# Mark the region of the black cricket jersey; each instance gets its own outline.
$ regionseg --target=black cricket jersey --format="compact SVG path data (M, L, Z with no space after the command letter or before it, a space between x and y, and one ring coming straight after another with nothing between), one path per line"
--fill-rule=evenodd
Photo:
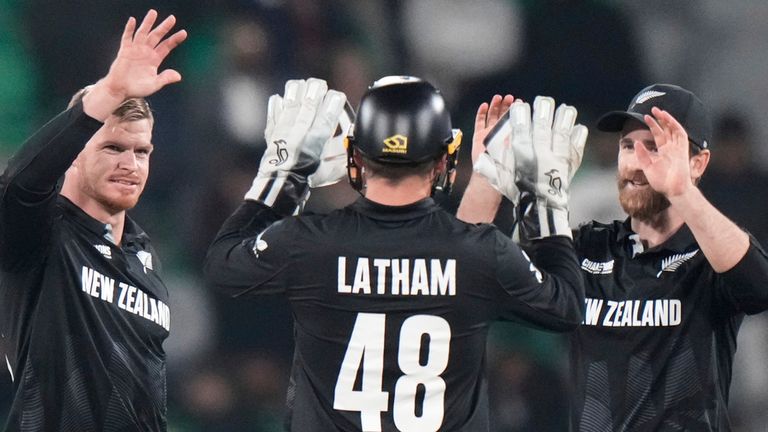
M754 238L750 236L750 247L744 258L732 269L723 273L715 273L686 225L664 243L646 251L637 235L631 231L629 219L608 224L594 222L581 226L574 235L577 252L585 280L586 304L584 323L571 336L571 361L574 390L571 430L584 432L623 431L730 431L727 404L737 332L745 314L757 313L768 308L768 258Z
M283 292L290 301L294 315L295 351L289 394L289 430L306 432L319 431L488 431L489 413L484 366L486 337L490 322L502 318L554 331L572 330L582 319L583 290L570 238L555 238L539 241L533 253L534 266L518 246L491 225L469 225L444 211L430 198L402 207L383 206L361 198L349 206L324 215L305 215L278 220L273 210L257 202L246 201L223 226L206 257L206 274L212 284L235 296Z
M12 377L14 398L6 427L7 431L166 431L166 362L162 344L168 334L170 323L167 289L158 275L158 262L147 236L130 218L126 220L121 247L112 242L110 227L92 218L57 192L56 183L86 143L102 124L83 113L81 104L56 117L30 138L10 161L0 184L0 330L8 351L0 354Z

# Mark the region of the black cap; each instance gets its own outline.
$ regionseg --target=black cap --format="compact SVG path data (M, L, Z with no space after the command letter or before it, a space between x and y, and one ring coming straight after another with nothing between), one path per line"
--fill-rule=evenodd
M631 119L644 123L643 115L651 115L651 108L655 106L670 113L685 129L690 140L701 149L708 149L710 145L711 127L709 116L701 100L691 92L679 86L667 84L654 84L640 91L633 99L626 111L611 111L600 117L597 122L597 128L602 131L609 132L617 132L621 131L626 120Z

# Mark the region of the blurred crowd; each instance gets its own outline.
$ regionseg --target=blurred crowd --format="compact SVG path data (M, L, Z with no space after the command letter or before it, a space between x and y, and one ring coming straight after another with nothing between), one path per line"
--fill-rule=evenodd
M206 247L227 215L239 204L254 175L265 144L263 136L267 99L290 78L322 77L356 104L369 84L384 74L420 75L441 89L451 106L455 124L466 133L458 182L452 196L438 197L448 210L456 207L470 174L469 150L476 107L496 93L510 93L527 101L542 93L579 108L580 121L591 128L583 166L573 185L571 221L623 219L615 187L616 137L596 132L592 123L604 111L625 108L626 101L652 81L679 84L696 92L710 109L714 122L713 159L701 187L719 208L768 246L768 209L761 194L768 183L768 135L761 102L768 99L768 57L760 55L768 43L768 3L761 0L723 2L716 0L613 0L234 0L182 1L0 0L0 165L17 149L24 139L65 106L71 94L105 74L125 20L155 7L163 16L173 12L191 36L166 65L180 71L185 79L150 98L156 119L152 168L145 196L132 214L151 235L163 261L165 278L172 296L172 330L166 345L169 364L169 425L171 431L281 431L285 395L292 352L292 322L286 301L279 297L226 299L206 290L201 281L201 264ZM566 431L566 350L562 337L507 324L495 326L488 348L494 422L498 431ZM731 395L735 431L764 431L768 420L768 374L762 366L768 357L767 317L748 317L740 334ZM357 195L345 183L313 191L307 210L321 212L350 203ZM8 408L10 377L0 376L0 424ZM496 222L507 229L508 204Z

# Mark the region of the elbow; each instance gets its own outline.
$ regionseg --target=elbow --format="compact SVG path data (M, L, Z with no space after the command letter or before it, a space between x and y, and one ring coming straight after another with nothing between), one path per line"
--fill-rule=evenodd
M582 323L584 318L583 312L581 307L573 309L571 313L565 322L565 329L562 331L573 331L577 329Z
M213 243L207 252L203 264L203 279L205 286L212 290L227 294L229 292L226 288L227 283L226 276L228 273L225 268L226 254L220 247Z
M566 332L575 330L577 328L582 324L584 320L585 300L584 287L580 278L579 280L570 284L570 292L569 299L562 324L562 328L560 331Z
M566 312L559 321L556 327L552 330L559 332L570 332L576 330L580 326L583 321L583 315L582 308L576 305L572 305Z

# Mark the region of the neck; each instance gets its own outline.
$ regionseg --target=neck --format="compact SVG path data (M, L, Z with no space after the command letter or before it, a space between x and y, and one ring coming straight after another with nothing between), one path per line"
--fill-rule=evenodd
M125 220L126 214L125 210L116 211L108 209L99 203L80 194L75 193L71 193L70 188L62 187L61 195L67 198L87 214L93 218L105 224L111 225L113 238L116 245L120 245L125 224Z
M639 235L640 239L647 248L652 248L663 243L678 231L684 223L683 219L675 212L670 207L648 219L642 219L630 218L632 230Z
M379 204L393 206L399 206L411 204L431 196L432 185L430 181L416 176L410 176L395 183L382 179L374 177L366 180L366 184L365 197L370 200Z

